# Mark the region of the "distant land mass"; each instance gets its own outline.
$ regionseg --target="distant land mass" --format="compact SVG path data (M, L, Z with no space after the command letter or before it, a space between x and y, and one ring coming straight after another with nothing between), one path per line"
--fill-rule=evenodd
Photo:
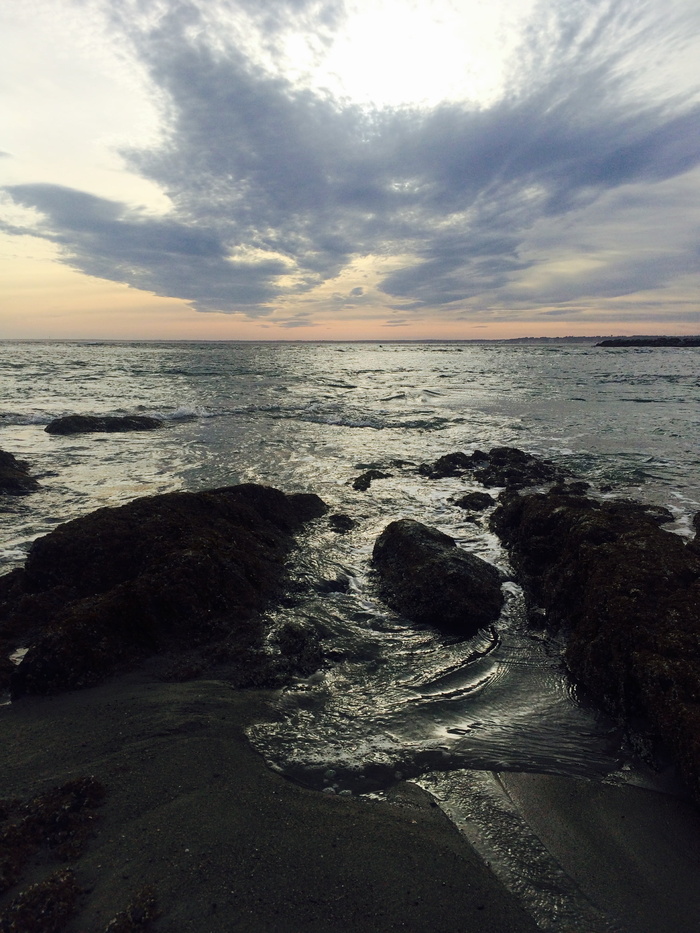
M492 341L483 340L474 342L522 343L577 343L592 344L598 341L603 341L609 339L615 339L611 336L605 337L601 335L593 336L570 336L531 336L511 338L503 338Z
M700 336L633 336L631 337L621 337L607 338L596 344L596 346L605 347L700 347Z

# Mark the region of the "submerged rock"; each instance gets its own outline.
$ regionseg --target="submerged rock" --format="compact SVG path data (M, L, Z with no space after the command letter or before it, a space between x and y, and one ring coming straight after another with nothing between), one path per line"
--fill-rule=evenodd
M475 511L483 511L496 503L496 501L489 493L474 492L463 495L459 498L454 500L455 505L466 510Z
M458 547L450 536L411 519L403 519L391 523L377 539L373 552L373 561L380 578L380 595L389 606L415 622L431 625L447 631L470 635L497 619L504 604L500 586L502 577L497 568Z
M355 522L349 515L342 513L337 513L329 516L328 520L331 530L338 534L343 535L351 531L355 526Z
M75 414L54 419L46 426L45 431L50 434L67 435L79 433L107 433L128 432L152 430L162 426L162 421L153 417L132 415L128 416L96 416Z
M556 493L508 496L492 517L492 525L510 550L511 558L532 605L545 609L547 624L567 633L566 660L574 678L607 710L621 719L645 722L651 733L669 750L696 800L700 799L700 554L679 537L658 527L672 516L669 512L624 500L601 501Z
M355 479L352 484L353 488L360 491L366 491L370 486L373 480L392 477L390 473L383 472L378 469L370 469Z
M30 475L27 462L16 459L14 455L0 449L0 494L21 495L31 493L39 488L39 483Z
M249 484L197 493L173 493L139 499L118 508L105 508L60 526L32 545L25 567L0 578L0 642L30 647L12 676L12 695L53 692L94 684L126 662L157 652L190 648L225 638L227 661L244 660L261 645L260 612L279 589L286 555L300 524L327 511L323 502L315 495L288 495L268 487Z

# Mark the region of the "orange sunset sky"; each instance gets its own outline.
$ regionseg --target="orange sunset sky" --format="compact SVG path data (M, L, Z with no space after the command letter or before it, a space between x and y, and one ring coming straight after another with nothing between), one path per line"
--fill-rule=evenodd
M333 0L122 0L38 0L0 10L0 84L3 100L0 141L0 338L251 339L416 339L700 332L698 218L700 214L700 8L690 0L569 3L508 0L488 5L476 0L340 2Z

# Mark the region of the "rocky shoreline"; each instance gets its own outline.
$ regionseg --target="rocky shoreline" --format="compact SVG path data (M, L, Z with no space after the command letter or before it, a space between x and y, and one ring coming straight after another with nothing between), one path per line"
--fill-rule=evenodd
M696 802L700 803L700 585L700 551L696 538L688 543L659 526L673 517L667 512L624 500L600 501L554 489L547 493L505 497L490 522L507 547L530 604L531 616L565 635L565 660L574 680L599 705L633 730L637 737L668 754L675 763Z
M147 794L144 775L157 786L172 750L154 737L168 734L178 744L198 735L197 755L211 756L215 747L226 760L214 768L176 755L180 771L195 787L198 773L221 788L265 787L267 811L278 794L300 818L285 838L296 854L305 825L345 828L378 818L383 835L370 844L353 837L351 896L338 889L344 867L325 865L324 882L356 906L340 915L324 895L308 930L404 929L434 931L424 907L443 911L440 930L534 930L534 926L447 825L431 822L428 799L416 798L399 812L369 810L358 801L328 803L268 772L244 742L243 729L265 706L265 693L326 664L326 656L314 633L291 626L277 633L277 650L270 652L261 612L285 595L285 562L304 523L317 519L341 535L353 525L348 515L327 516L328 508L315 494L287 495L275 489L251 484L196 493L170 493L95 512L60 526L33 544L25 567L0 578L0 681L16 701L0 718L0 733L10 756L0 795L7 799L46 789L46 781L96 774L108 789L121 781L118 761L141 775L123 780L130 793ZM669 755L697 804L700 799L700 546L662 529L671 513L626 500L604 498L555 464L511 447L445 455L433 464L392 464L430 480L462 476L504 489L488 521L509 551L516 578L525 591L531 626L561 631L570 673L592 702L619 718L648 755ZM502 604L502 572L457 547L449 536L414 521L393 521L377 539L373 556L379 594L391 607L421 625L436 625L467 636L497 620ZM368 866L397 844L396 878L400 888L400 839L414 823L427 835L412 841L428 860L450 848L455 879L465 871L471 882L446 914L414 869L410 881L419 898L411 908L402 894L390 909L380 891L375 893L372 910L389 912L368 927L357 906ZM168 900L163 919L142 891L116 925L104 926L126 886L96 879L102 903L88 897L85 915L95 930L138 930L157 923L156 930L228 930L230 918L203 881L206 907L190 892L207 921L190 914L164 875L142 868ZM10 925L18 885L46 879L45 858L33 858L0 895L0 930L24 930ZM240 930L286 930L281 900L272 897L257 917L249 894ZM0 806L0 858L11 868L20 810L16 804ZM75 907L58 926L26 926L26 933L83 929L75 918L86 899L63 874L63 892ZM211 804L200 789L198 845L203 853L218 831ZM455 506L476 511L492 508L495 501L483 492L456 499ZM229 816L256 839L260 826L229 799ZM388 474L370 464L354 488L361 494ZM314 888L293 879L300 924ZM123 713L127 709L138 729L106 742ZM51 764L51 728L68 745L58 753L61 767ZM162 733L154 716L153 700L171 723ZM272 881L269 868L251 888L262 903L262 884ZM118 833L126 798L113 813L110 833ZM255 865L252 842L245 850L246 864ZM237 747L233 761L224 746L229 739ZM474 886L491 892L486 906ZM160 832L152 818L142 832ZM9 656L19 649L26 651L17 664ZM313 850L317 872L324 854ZM149 755L160 763L150 772Z
M324 514L327 506L314 494L288 496L267 486L244 485L197 493L175 493L139 499L118 508L104 508L63 525L33 543L25 567L0 578L0 647L5 660L17 648L27 649L20 663L9 672L9 686L14 699L26 694L46 694L95 685L112 673L153 654L173 654L194 673L205 664L223 666L238 686L274 685L274 674L262 651L263 632L260 623L260 611L280 592L285 560L297 531L306 521Z
M139 499L118 508L105 508L60 526L33 544L25 566L0 578L0 683L16 697L90 686L150 655L167 659L171 677L185 679L216 671L237 687L275 687L294 674L311 673L325 661L312 631L282 631L277 656L263 650L262 610L284 594L284 562L303 523L325 516L328 507L314 494L288 496L278 490L251 484L196 493L175 493ZM572 676L594 702L674 760L696 801L700 802L700 721L696 715L700 686L700 546L662 529L672 513L628 500L597 496L556 464L512 448L498 447L486 452L446 454L433 464L395 465L431 479L466 476L503 491L488 521L509 552L517 581L525 590L531 624L562 632L566 640L565 659ZM373 560L381 599L411 620L467 636L497 621L502 605L502 572L460 548L445 534L413 520L392 521L375 542ZM488 494L473 493L454 504L477 511L491 507ZM349 517L335 515L325 519L336 532L345 533ZM16 666L7 659L18 648L27 652Z

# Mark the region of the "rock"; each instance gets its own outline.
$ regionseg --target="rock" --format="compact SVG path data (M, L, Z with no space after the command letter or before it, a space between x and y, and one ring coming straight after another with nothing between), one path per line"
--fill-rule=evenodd
M6 655L0 655L0 693L5 693L9 691L9 689L11 678L14 672L15 666Z
M483 511L496 503L496 501L489 493L473 492L464 495L459 498L454 500L454 504L459 507L467 510L476 511Z
M320 579L315 585L315 590L320 594L325 595L333 593L348 593L350 588L350 579L344 574L338 574L336 577Z
M700 554L700 512L696 512L693 518L692 523L695 533L694 537L689 542L687 546L693 551Z
M497 447L490 450L488 456L488 465L474 472L475 478L487 486L503 486L513 489L562 481L571 474L550 460L543 460L516 448L506 447Z
M380 578L379 594L389 606L415 622L432 625L443 630L469 635L498 618L504 601L500 587L502 576L495 567L458 547L450 536L413 520L403 519L391 523L377 539L373 552L373 561Z
M601 706L621 720L646 723L651 734L668 749L697 802L700 798L700 555L680 537L659 528L659 522L668 520L664 511L628 501L597 501L584 497L550 493L507 497L492 517L492 525L510 550L511 558L531 604L545 609L548 625L562 630L567 636L565 658L573 676Z
M629 517L633 519L641 519L657 525L661 525L673 521L674 517L673 513L665 507L642 503L629 499L612 499L605 502L602 507L605 512L622 519Z
M16 459L11 453L0 450L0 494L21 495L31 493L39 488L39 483L30 475L27 463Z
M354 480L352 484L353 488L360 491L366 491L370 486L373 480L378 479L388 478L392 475L377 469L371 469L366 472Z
M566 484L557 484L551 488L551 492L562 494L566 494L582 496L591 488L591 484L584 481L576 481Z
M330 515L328 519L331 530L338 534L347 534L356 524L352 518L346 514L342 513Z
M308 625L293 621L285 624L274 634L273 641L280 651L280 666L296 676L307 676L317 671L323 662L323 652L320 638L317 632Z
M568 471L549 460L544 460L513 447L495 447L487 453L477 450L469 456L461 451L445 455L432 464L422 464L418 469L419 473L431 479L462 476L471 472L476 480L488 486L501 486L515 488L559 482L571 475Z
M275 489L250 484L196 493L173 493L139 499L118 508L105 508L62 525L33 543L25 567L0 578L0 641L30 648L12 676L12 694L55 692L95 684L119 666L156 652L188 649L217 640L226 640L226 658L234 663L257 651L262 639L260 612L280 588L286 555L300 524L327 511L320 498L312 495L286 495Z
M163 422L158 419L146 416L95 416L75 414L55 419L46 426L45 431L51 434L66 435L80 433L92 433L97 432L108 433L152 430L161 426Z
M422 464L418 469L419 473L433 479L461 476L488 461L488 456L482 452L477 450L471 456L460 451L444 455L433 464Z

